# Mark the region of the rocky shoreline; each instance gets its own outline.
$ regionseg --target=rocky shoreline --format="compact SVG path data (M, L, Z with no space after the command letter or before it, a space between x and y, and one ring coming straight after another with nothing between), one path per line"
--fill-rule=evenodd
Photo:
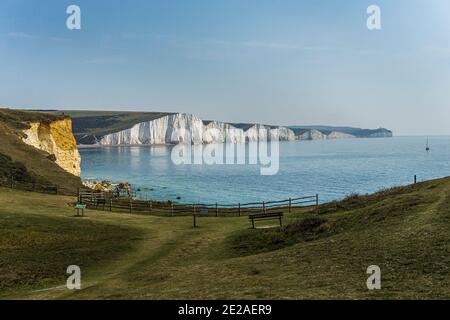
M119 193L126 192L130 197L132 194L132 186L130 183L126 182L114 183L108 180L99 181L92 179L85 179L83 180L82 181L83 185L88 188L96 191L109 192L114 194L115 193Z

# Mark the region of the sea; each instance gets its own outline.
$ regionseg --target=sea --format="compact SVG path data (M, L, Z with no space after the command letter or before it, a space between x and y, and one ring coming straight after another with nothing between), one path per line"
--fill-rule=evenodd
M414 176L420 181L450 176L450 136L445 136L428 137L430 150L426 151L427 137L403 137L279 142L279 168L276 175L261 175L261 165L249 164L250 156L248 153L240 162L245 164L206 164L175 164L171 157L174 146L141 146L93 147L80 149L82 178L97 181L108 180L114 183L127 182L132 184L138 198L164 201L169 200L181 203L229 204L276 201L318 194L320 203L337 200L352 194L366 194L392 187L414 183Z

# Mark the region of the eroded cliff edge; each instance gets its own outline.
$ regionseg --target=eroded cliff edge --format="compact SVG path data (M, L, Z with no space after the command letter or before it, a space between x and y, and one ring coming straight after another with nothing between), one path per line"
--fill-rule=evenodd
M71 121L67 116L57 115L48 113L0 108L0 185L11 186L11 180L19 187L28 188L35 185L46 186L57 186L58 193L71 195L76 194L77 189L83 185L79 176L80 159L73 134L71 130Z
M81 159L77 147L76 141L72 132L72 121L68 118L50 122L34 122L30 123L30 128L23 130L24 136L23 141L27 144L45 152L49 153L50 157L54 160L56 164L66 171L76 176L80 176L80 167Z

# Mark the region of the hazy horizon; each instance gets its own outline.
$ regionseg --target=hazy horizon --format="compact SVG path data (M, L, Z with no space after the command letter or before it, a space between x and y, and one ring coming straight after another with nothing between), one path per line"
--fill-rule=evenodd
M276 1L265 0L191 1L91 1L83 0L73 1L49 0L43 3L27 0L5 0L0 3L0 107L35 109L181 112L194 114L203 119L237 123L262 123L286 126L344 126L375 129L381 127L392 130L396 136L450 135L450 101L450 26L448 22L450 3L444 0L422 1L418 0L374 1L341 0L328 3L292 0ZM82 30L67 30L66 25L66 7L72 4L80 6L82 14ZM366 28L367 6L375 4L381 8L382 30L370 31Z

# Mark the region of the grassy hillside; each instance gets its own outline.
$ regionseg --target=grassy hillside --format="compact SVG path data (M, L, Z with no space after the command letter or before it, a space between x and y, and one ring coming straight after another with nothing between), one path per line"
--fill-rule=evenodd
M49 111L54 114L59 115L67 115L71 117L73 122L73 129L76 140L80 144L93 144L98 139L105 135L131 128L135 124L161 118L169 113L153 112L125 112L103 111L64 111Z
M16 110L4 109L0 109L0 148L0 179L10 179L12 174L16 181L27 182L32 182L49 183L57 185L61 191L66 192L74 193L81 184L81 180L65 171L56 164L47 153L41 151L22 142L23 135L22 130L29 128L29 122L41 121L41 122L58 120L65 118L62 116L33 112L25 112Z
M314 299L318 298L361 299L450 299L450 178L405 187L388 190L369 196L351 196L343 201L324 205L320 215L301 208L286 216L284 228L250 230L247 217L225 218L198 218L199 228L193 230L191 217L165 217L96 212L88 210L86 218L73 218L73 209L67 206L68 198L21 193L12 197L10 190L0 189L0 247L10 250L0 250L0 272L6 280L0 290L0 296L7 298L121 299L125 298L140 299L219 299ZM64 265L82 263L82 290L75 292L64 289ZM366 289L367 267L374 264L380 266L382 273L382 290L370 291ZM42 291L34 290L59 287Z

